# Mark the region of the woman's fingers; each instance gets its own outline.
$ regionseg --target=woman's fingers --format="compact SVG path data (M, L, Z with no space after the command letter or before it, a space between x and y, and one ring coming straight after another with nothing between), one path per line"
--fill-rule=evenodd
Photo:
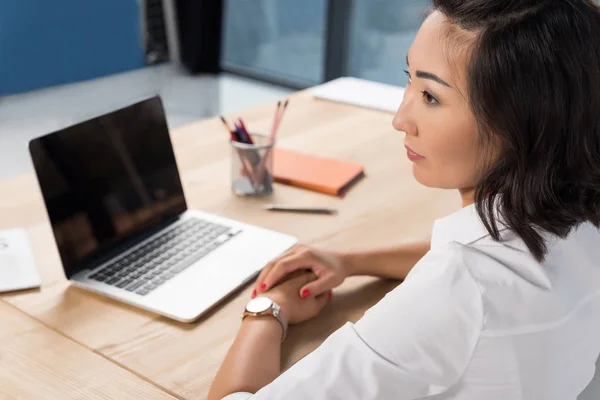
M258 293L260 288L264 281L264 279L268 274L275 264L278 261L289 256L295 254L299 250L299 246L295 246L277 258L274 259L267 264L263 268L260 273L254 284L254 288Z
M274 260L270 262L263 268L255 282L254 288L252 294L252 298L256 297L257 294L262 286L263 285L264 279L269 273L275 264L277 260Z
M335 285L332 279L332 276L325 276L321 278L311 282L305 285L301 288L299 293L302 298L305 298L313 296L319 296L323 294L327 294L329 292L333 289Z
M261 286L259 288L259 293L270 289L286 276L299 269L304 268L310 268L310 262L309 258L299 255L291 255L278 261L277 260L264 279Z

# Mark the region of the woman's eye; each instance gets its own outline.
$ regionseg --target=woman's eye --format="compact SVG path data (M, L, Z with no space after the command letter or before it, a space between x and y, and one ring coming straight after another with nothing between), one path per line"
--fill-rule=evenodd
M404 70L404 71L408 78L408 83L411 83L411 76L409 71L408 70Z
M424 98L426 103L430 105L436 105L440 103L432 96L426 91L423 91L423 98Z

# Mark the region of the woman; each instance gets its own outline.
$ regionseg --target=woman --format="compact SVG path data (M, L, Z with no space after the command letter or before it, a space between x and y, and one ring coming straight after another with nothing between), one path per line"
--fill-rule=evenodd
M591 380L600 350L600 83L600 9L590 0L435 0L407 56L409 81L403 101L392 122L396 130L403 131L415 178L426 186L460 190L464 209L435 223L430 245L360 254L336 254L305 248L296 249L265 267L256 284L257 299L278 305L291 325L314 317L328 301L328 292L354 273L406 279L354 324L346 323L317 349L280 375L280 342L286 323L271 315L246 318L215 380L209 399L308 399L462 399L509 400L527 399L560 400L575 399ZM393 266L423 256L409 273Z

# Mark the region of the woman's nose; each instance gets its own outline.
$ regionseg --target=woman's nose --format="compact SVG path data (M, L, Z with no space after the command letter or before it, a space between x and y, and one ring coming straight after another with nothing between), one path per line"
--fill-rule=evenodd
M416 125L412 116L412 112L411 101L409 92L406 90L404 98L393 119L392 126L398 131L404 132L408 135L416 136L418 131Z

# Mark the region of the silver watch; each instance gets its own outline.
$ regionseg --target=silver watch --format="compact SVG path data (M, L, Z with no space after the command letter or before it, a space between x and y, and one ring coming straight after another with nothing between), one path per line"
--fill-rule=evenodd
M246 306L242 318L243 319L248 316L258 317L263 316L271 316L275 317L282 327L282 342L286 336L288 323L286 318L279 305L267 297L263 296L259 296L249 301Z

